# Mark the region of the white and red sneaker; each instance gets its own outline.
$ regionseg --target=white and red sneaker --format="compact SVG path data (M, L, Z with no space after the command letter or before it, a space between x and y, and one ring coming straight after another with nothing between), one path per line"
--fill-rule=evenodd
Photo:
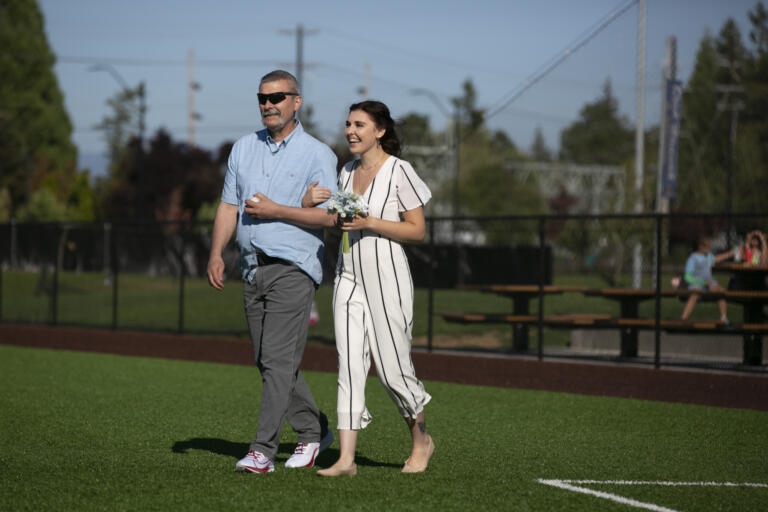
M285 466L288 468L308 468L313 467L316 457L320 450L320 442L307 443L299 442L290 458L286 462Z
M239 472L263 473L274 472L274 463L262 453L251 450L249 450L246 456L238 461L236 464L236 471Z
M318 454L332 444L334 438L333 434L327 427L327 420L325 420L325 434L320 442L315 442L309 443L299 442L296 447L291 457L287 460L285 464L287 468L306 468L313 467L315 461ZM321 424L324 422L322 418Z

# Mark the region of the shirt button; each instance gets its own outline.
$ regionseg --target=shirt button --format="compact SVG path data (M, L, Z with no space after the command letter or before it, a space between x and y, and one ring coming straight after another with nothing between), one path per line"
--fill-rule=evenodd
M269 178L270 176L269 172L268 174L267 172L266 177Z

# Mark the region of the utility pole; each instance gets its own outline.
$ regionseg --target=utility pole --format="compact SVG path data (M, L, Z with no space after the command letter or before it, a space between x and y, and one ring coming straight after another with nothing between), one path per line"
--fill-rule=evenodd
M731 246L731 237L733 234L732 223L730 217L733 212L733 180L735 168L735 150L738 120L738 113L745 108L744 103L739 96L744 93L744 87L738 84L739 76L736 71L737 63L732 60L720 61L720 66L729 69L729 74L735 81L728 84L719 84L715 86L715 90L723 95L717 105L717 109L721 112L726 111L730 111L729 149L726 168L726 212L729 216L729 224L731 228L728 233L728 245Z
M195 104L194 99L195 91L200 90L201 86L194 78L194 51L189 49L188 54L188 136L188 144L190 148L194 148L196 144L195 135L195 122L201 119L201 115L195 111Z
M298 24L296 29L283 29L279 30L279 33L287 35L296 35L296 52L295 75L300 87L303 87L303 72L305 67L307 67L304 62L303 55L303 51L304 37L308 35L313 35L319 32L315 29L305 30L302 24Z
M360 87L358 89L359 94L365 99L369 97L370 93L370 62L365 62L365 68L363 85Z
M644 83L645 61L646 25L646 0L638 0L637 65L636 135L635 140L635 213L643 213L643 193L644 119ZM642 245L638 240L633 249L633 288L640 288L642 279Z

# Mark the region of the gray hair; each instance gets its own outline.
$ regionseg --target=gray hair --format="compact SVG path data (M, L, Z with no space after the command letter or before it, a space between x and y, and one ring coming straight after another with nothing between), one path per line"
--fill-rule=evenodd
M272 82L282 80L286 80L292 83L291 90L285 92L294 92L300 94L299 84L296 78L290 73L286 71L282 70L275 70L263 76L260 81L260 85L268 82Z

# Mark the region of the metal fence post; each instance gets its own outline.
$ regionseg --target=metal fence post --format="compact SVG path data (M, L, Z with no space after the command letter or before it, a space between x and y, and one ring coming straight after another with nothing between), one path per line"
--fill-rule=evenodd
M18 246L17 237L17 221L13 218L10 223L11 227L10 240L10 262L11 268L15 268L18 266L17 255L17 244Z
M655 223L655 259L656 263L655 268L655 311L654 334L654 365L656 369L660 368L660 342L661 330L660 326L661 316L661 258L662 254L661 247L662 218L662 214L656 214Z
M185 274L186 274L184 262L184 241L182 236L181 247L178 257L179 261L179 289L178 312L178 334L183 334L184 330L184 296Z
M537 354L539 360L543 360L543 318L544 296L543 291L544 283L545 261L544 250L545 252L545 232L546 218L542 216L539 219L539 256L538 283L539 287L538 294L538 305L537 340L538 345Z
M434 275L435 255L434 218L429 218L430 255L429 262L429 278L428 301L428 325L427 342L428 352L432 352L433 334L434 297Z
M112 324L111 326L112 330L116 330L118 323L118 273L119 267L116 248L118 235L117 225L114 229L110 229L110 249L109 247L112 279Z
M56 326L57 324L58 300L58 289L59 267L60 260L59 255L62 242L63 232L60 225L56 224L53 229L55 230L57 236L53 237L58 241L55 248L55 253L53 259L53 268L50 303L51 311L51 325Z
M105 276L104 279L104 284L108 286L111 282L111 254L112 250L111 241L111 222L103 222L103 228L104 232L103 237L103 264Z

